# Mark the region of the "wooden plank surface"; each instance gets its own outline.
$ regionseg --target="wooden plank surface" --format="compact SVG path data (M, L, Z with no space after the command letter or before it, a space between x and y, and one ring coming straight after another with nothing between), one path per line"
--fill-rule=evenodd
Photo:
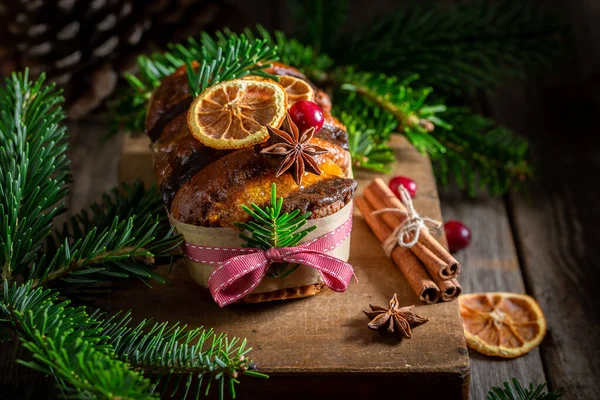
M514 88L504 92L492 102L495 114L517 131L526 132L536 146L538 159L539 179L529 184L527 197L512 195L510 204L528 290L539 302L546 315L549 331L540 349L547 377L552 387L564 393L566 399L600 399L600 387L597 377L600 366L600 313L597 304L596 291L600 284L600 237L596 231L600 218L600 191L594 186L600 169L600 142L596 136L585 135L600 110L593 105L592 97L576 98L555 88L552 96ZM562 113L553 112L554 107L562 109ZM568 117L574 112L578 114L579 118Z
M463 293L488 292L500 291L525 293L525 288L513 239L509 220L504 202L500 199L481 198L468 200L464 195L456 193L442 193L442 209L445 220L456 219L466 224L472 231L473 240L470 247L454 255L462 264L462 273L459 280L463 288ZM535 349L526 355L513 360L507 360L484 356L470 349L471 365L471 399L484 399L492 386L498 386L516 376L522 383L536 382L541 383L546 381L539 349Z
M132 308L135 318L151 317L161 320L177 320L192 326L206 325L235 336L246 337L254 348L252 356L263 371L274 376L264 388L272 394L284 389L286 394L298 397L318 394L322 398L342 398L365 390L373 396L389 391L388 385L375 384L393 378L396 385L401 385L405 395L419 395L422 399L435 398L443 393L446 399L462 399L468 386L469 364L457 302L422 306L394 264L388 259L360 216L356 216L352 237L351 261L360 283L353 282L346 293L340 294L331 291L303 300L247 305L235 305L224 308L216 306L205 289L192 282L181 264L176 266L170 276L171 283L149 289L138 283L127 283L114 293L111 304L114 309ZM370 304L386 305L393 293L397 293L402 305L417 304L417 313L432 320L415 330L413 339L401 340L366 328L367 319L362 312ZM404 139L399 138L395 143L398 160L393 173L413 176L420 184L420 193L414 204L423 214L437 219L441 218L437 192L429 160L419 155ZM376 175L359 172L357 179L361 188ZM255 391L263 385L247 382L248 390ZM122 163L128 163L125 155Z
M600 138L597 133L597 117L600 111L600 81L598 73L600 66L600 24L600 2L593 0L562 0L556 1L573 34L572 54L558 74L545 81L532 84L510 84L490 99L492 115L511 128L530 139L535 153L538 177L527 186L527 196L511 195L509 206L528 292L539 301L548 321L549 331L540 348L547 379L552 387L562 392L565 400L600 399L600 383L597 378L600 367L600 310L596 296L600 281L600 237L596 231L600 220L600 191L596 184L600 167Z

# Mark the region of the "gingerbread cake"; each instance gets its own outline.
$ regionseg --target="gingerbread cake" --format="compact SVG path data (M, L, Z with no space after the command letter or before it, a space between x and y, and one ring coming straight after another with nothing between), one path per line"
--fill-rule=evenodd
M190 92L185 66L164 79L153 95L148 109L145 128L152 142L151 149L153 155L155 172L164 203L172 218L181 223L204 227L233 227L235 222L245 222L250 216L242 210L241 205L253 203L260 206L269 202L271 184L276 183L278 196L284 198L284 211L299 210L311 213L310 219L318 219L337 213L352 200L357 184L351 177L351 167L346 128L331 113L331 101L328 95L314 86L304 75L294 68L283 64L276 63L264 72L281 77L278 82L271 79L263 92L252 95L253 85L242 82L232 88L227 85L211 99L204 99L203 107L225 107L211 114L204 112L194 115L198 101ZM289 123L289 114L280 119L281 110L276 110L269 98L270 88L283 88L286 97L282 101L288 109L299 101L312 101L320 107L324 116L322 127L311 136L308 144L319 151L311 158L316 165L305 159L301 170L296 166L282 172L280 158L270 156L264 149L274 146L273 137L260 143L245 142L238 132L227 138L219 134L219 130L227 130L238 124L242 133L256 131L261 118L271 118L272 113L278 116L277 126L269 126L269 132ZM257 302L310 296L320 292L325 287L323 283L318 283L260 293L251 293L243 298L241 302ZM243 115L237 121L235 108L240 96L252 96L254 121ZM195 117L200 125L209 117L215 120L205 124L215 139L200 140L191 121ZM250 76L242 79L259 83L267 78ZM230 138L231 148L223 148L219 143Z

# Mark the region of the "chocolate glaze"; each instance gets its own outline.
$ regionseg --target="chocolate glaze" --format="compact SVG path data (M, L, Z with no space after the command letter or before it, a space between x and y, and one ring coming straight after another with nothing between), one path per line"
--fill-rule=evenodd
M195 174L210 164L233 151L218 150L207 147L197 140L190 134L185 113L181 114L165 126L161 135L161 139L154 143L151 147L154 157L154 165L159 187L162 193L164 203L169 207L176 191Z
M150 139L154 142L160 138L164 129L171 121L179 116L183 115L185 116L193 100L191 96L183 99L173 106L167 109L162 112L160 117L152 127L152 128L147 131Z
M189 86L187 76L185 71L185 67L180 67L171 75L164 78L160 85L155 91L150 102L145 123L145 128L147 133L151 132L156 124L161 123L164 127L174 118L179 114L188 110L186 109L180 110L177 114L168 111L175 107L182 101L187 98L192 99L189 90ZM165 121L160 120L165 119Z
M352 179L334 177L320 181L300 191L290 194L284 201L282 208L283 212L290 212L298 208L303 213L309 211L313 213L313 217L319 214L319 211L333 205L337 202L341 202L342 204L346 204L352 199L358 183Z
M325 114L325 121L322 128L314 136L328 141L336 144L343 148L344 150L348 150L348 138L346 130L341 127L344 125L333 123L331 114Z
M171 212L174 218L185 223L204 226L231 226L225 217L215 221L210 220L211 215L220 214L233 206L236 198L247 182L272 173L270 161L252 148L245 148L221 157L218 161L210 164L194 176L178 190L171 205Z
M170 205L177 191L190 179L198 172L214 161L229 153L228 151L220 151L202 146L200 149L192 152L186 157L182 161L179 165L173 166L174 167L166 180L160 186L164 203Z
M152 151L154 155L154 164L158 183L164 202L169 208L176 193L190 178L210 164L233 152L229 150L217 150L205 146L193 137L189 132L185 113L170 122L163 130L161 139L152 145ZM326 157L342 168L346 173L348 162L348 153L341 146L337 146L335 142L343 144L340 140L328 140L328 136L319 135L316 144L329 150ZM270 160L270 170L276 170L277 160Z

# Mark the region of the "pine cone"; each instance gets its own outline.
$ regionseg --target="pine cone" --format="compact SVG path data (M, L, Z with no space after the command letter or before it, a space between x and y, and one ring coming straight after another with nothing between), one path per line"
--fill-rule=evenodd
M33 76L42 72L65 89L69 117L77 118L98 107L115 89L120 73L134 66L135 56L141 52L162 47L167 43L178 39L192 27L194 33L220 27L226 14L223 0L14 0L0 3L0 75L6 75L13 71L29 67Z

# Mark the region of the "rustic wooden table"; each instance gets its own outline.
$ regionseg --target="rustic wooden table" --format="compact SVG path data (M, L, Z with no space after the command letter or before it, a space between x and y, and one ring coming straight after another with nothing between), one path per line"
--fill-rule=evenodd
M471 351L471 399L484 399L489 388L516 376L522 383L548 381L551 388L564 392L564 400L599 399L600 391L597 375L600 370L600 308L594 292L600 285L600 236L596 231L600 221L600 191L596 185L600 168L600 140L595 128L600 108L599 90L600 50L593 40L598 41L600 8L596 0L555 1L563 6L578 39L575 49L578 56L558 80L543 83L541 88L522 87L509 83L498 93L481 102L482 111L493 115L509 127L532 139L537 157L538 179L527 185L528 196L514 194L498 199L482 197L471 199L458 193L442 192L442 211L445 219L460 219L472 228L474 238L470 247L457 255L464 268L460 279L465 292L492 291L525 292L537 298L548 319L548 333L542 345L524 357L508 361L488 358ZM99 144L105 127L97 122L71 125L74 184L68 203L69 208L75 211L95 200L117 182L119 138ZM9 388L16 385L35 398L40 398L52 382L13 362L24 355L22 348L14 352L12 343L2 343L0 347L0 398L15 399ZM265 26L278 20L262 13ZM249 10L258 1L245 1Z
M593 294L600 284L600 241L595 229L600 220L600 198L594 184L600 161L598 139L589 138L581 132L587 128L583 120L573 118L575 125L565 125L559 113L545 111L550 107L561 109L566 113L594 106L591 102L565 97L562 104L548 104L543 95L527 95L515 88L503 94L510 100L504 102L500 96L490 103L493 111L511 127L528 134L537 146L539 179L528 185L529 197L512 194L502 199L482 198L470 199L458 193L442 193L442 211L445 219L460 219L471 227L474 239L470 247L457 255L464 268L460 278L465 292L492 291L525 292L537 297L548 320L548 335L540 347L523 357L508 361L488 358L471 351L471 399L484 399L489 388L513 377L524 383L548 381L552 388L562 391L567 399L600 399L600 388L595 376L600 367L600 314ZM116 137L101 145L100 139L106 130L101 122L72 123L69 128L71 133L74 185L67 203L71 210L79 210L117 183L119 150L122 138ZM27 385L36 394L44 393L51 383L29 370L14 364L14 359L25 355L20 348L15 354L12 343L3 343L0 348L0 386ZM0 398L16 398L6 397L6 392L0 392Z

